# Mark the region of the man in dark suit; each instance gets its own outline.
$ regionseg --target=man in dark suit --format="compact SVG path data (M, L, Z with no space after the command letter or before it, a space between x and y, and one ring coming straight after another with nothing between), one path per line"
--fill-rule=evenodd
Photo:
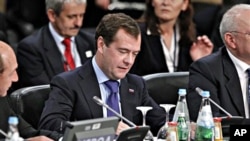
M135 108L138 106L150 106L154 109L147 113L147 124L151 126L151 129L155 135L158 130L165 122L165 113L164 109L159 107L149 95L146 88L144 80L140 77L136 75L130 74L128 72L132 66L137 55L140 50L141 37L140 30L136 22L130 17L124 14L119 13L117 14L109 14L103 17L96 30L96 40L97 50L96 54L92 60L88 61L82 66L72 71L59 74L52 79L51 84L52 90L49 98L45 105L40 121L40 128L56 131L63 131L65 128L65 122L69 121L90 119L108 116L108 111L104 108L103 108L93 101L93 97L96 96L100 97L104 102L108 101L108 96L110 95L110 91L104 83L108 80L119 82L119 89L117 97L119 104L118 108L123 116L137 125L141 125L142 121L141 112ZM116 133L119 134L123 129L127 129L129 127L127 123L120 121ZM61 129L59 128L63 125Z
M240 116L244 117L249 118L248 93L248 76L246 71L250 66L250 50L249 46L250 42L250 29L249 31L250 22L247 18L250 13L250 5L244 4L240 4L235 6L234 6L225 13L220 24L220 33L225 45L225 46L216 52L193 63L190 67L189 91L187 96L187 100L189 108L191 120L196 121L198 116L199 109L201 101L201 96L196 93L195 88L200 87L201 89L210 91L210 98L212 99L221 106L233 116ZM212 108L213 116L227 116L212 104Z
M31 35L22 40L18 45L17 50L17 58L19 66L18 68L18 72L20 79L16 88L28 86L44 84L48 84L53 76L59 73L66 71L65 64L66 66L68 62L64 56L65 51L65 47L62 41L66 38L70 38L71 52L74 61L75 67L79 67L87 60L93 56L94 52L94 35L91 34L80 29L82 25L84 15L86 7L86 0L73 1L51 0L46 0L46 4L47 14L49 20L49 24L43 27Z
M7 95L7 91L13 82L14 82L18 81L18 77L16 72L17 64L16 57L14 52L12 48L7 44L1 41L0 42L0 84L1 82L0 89L0 120L0 130L7 132L8 130L8 118L15 115L18 116L19 121L18 128L21 137L25 138L29 138L26 140L35 141L48 141L57 140L63 135L57 134L59 133L49 131L41 130L40 131L35 129L29 124L25 121L19 116L14 113L11 107L9 96L5 96ZM0 135L0 140L4 139L6 137L1 134Z

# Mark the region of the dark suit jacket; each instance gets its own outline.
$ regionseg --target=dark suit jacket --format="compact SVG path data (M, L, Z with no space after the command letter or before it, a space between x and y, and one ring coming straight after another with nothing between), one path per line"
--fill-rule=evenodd
M141 50L137 57L136 56L135 62L130 72L135 74L142 75L163 72L169 72L169 71L166 64L165 57L163 51L162 46L159 35L147 35L147 30L145 26L145 24L140 24L141 31L142 33L142 37ZM185 42L185 46L180 46L179 54L178 58L179 62L177 67L177 71L188 71L189 65L193 62L189 53L190 47L192 43L187 42L186 44Z
M95 103L92 96L97 96L101 98L101 94L98 83L97 78L92 65L91 61L87 61L84 65L70 72L61 73L53 78L51 82L52 91L51 91L49 99L46 102L40 121L40 128L44 129L60 131L59 127L62 121L71 121L89 119L98 118L103 117L103 112L102 107ZM145 84L142 78L132 74L128 74L124 79L121 79L120 89L120 94L122 114L129 120L133 122L137 125L141 125L142 121L141 112L136 110L136 106L152 106L154 109L148 112L147 124L150 125L154 135L156 134L159 128L164 124L165 120L165 111L156 104L151 97L149 97ZM133 88L134 92L131 92L128 90Z
M201 96L199 96L195 90L196 87L200 87L201 89L210 91L210 98L212 99L221 106L227 111L234 116L245 116L243 102L242 92L239 80L236 69L227 52L225 46L218 51L193 63L190 68L189 91L187 95L187 100L190 112L190 116L191 120L196 121L198 114L199 109L201 102ZM212 111L214 116L224 116L226 115L212 104Z
M64 72L63 63L63 57L59 51L55 41L50 32L48 26L44 26L36 32L23 40L18 44L17 50L18 70L18 74L20 78L18 84L20 84L18 88L26 86L38 85L45 84L49 84L52 77L59 73ZM89 59L84 52L91 51L94 56L95 52L94 35L81 30L75 38L76 43L78 52L79 53L82 64Z
M44 135L49 137L55 140L57 140L63 135L57 134L59 133L49 131L41 130L40 131L36 130L29 124L25 121L19 116L14 113L11 107L10 100L8 96L6 97L0 97L0 120L0 129L7 133L8 129L8 120L9 116L18 116L19 121L18 128L19 132L21 137L26 138L32 137L40 135ZM1 133L0 136L0 140L4 139L5 138Z

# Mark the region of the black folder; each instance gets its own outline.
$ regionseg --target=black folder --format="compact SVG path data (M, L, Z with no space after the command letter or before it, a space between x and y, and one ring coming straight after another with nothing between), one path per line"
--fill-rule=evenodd
M234 117L229 118L231 117L223 117L221 122L223 135L225 137L229 137L230 135L230 126L233 125L250 125L250 119L248 119L238 116L232 116Z
M150 128L149 126L140 126L136 127L133 127L125 130L121 132L119 136L117 137L116 141L143 141L144 138L148 132Z

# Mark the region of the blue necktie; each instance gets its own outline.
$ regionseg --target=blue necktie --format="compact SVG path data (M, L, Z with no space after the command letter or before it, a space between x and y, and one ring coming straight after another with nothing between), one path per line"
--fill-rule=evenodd
M118 93L119 82L114 80L109 80L103 83L110 89L110 94L108 98L106 104L107 102L107 106L108 105L118 113L120 113L119 106ZM115 114L109 110L107 110L107 115L108 117L113 116L115 116Z
M249 111L250 113L250 69L249 67L246 71L248 74L248 90L247 97L248 101Z

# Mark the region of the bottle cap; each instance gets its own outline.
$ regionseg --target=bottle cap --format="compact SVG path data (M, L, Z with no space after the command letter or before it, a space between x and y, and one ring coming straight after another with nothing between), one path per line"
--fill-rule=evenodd
M222 118L220 117L214 117L214 122L221 122L222 120Z
M177 122L172 121L167 123L169 124L167 125L172 126L177 126Z
M186 95L187 94L186 89L182 89L182 88L178 90L178 94L182 96Z
M210 92L208 91L202 91L202 96L204 97L208 97L206 98L210 97Z
M18 124L18 118L15 116L10 116L8 122L10 124Z

